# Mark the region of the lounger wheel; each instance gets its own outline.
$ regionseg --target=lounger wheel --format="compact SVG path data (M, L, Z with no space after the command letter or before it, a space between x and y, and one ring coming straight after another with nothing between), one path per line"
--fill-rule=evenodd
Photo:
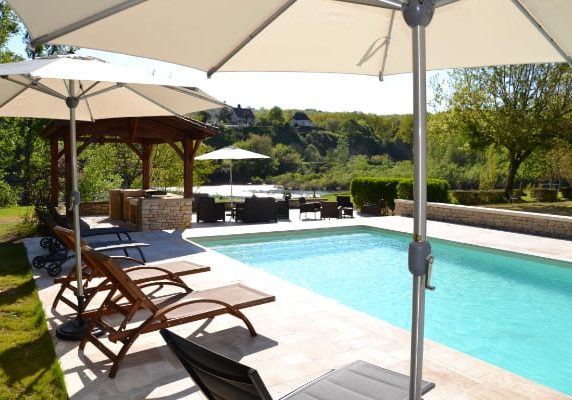
M62 270L61 263L56 262L52 262L54 263L50 263L47 267L47 270L49 275L54 277L59 275L60 274Z
M48 248L53 245L52 244L53 239L49 237L43 237L40 241L40 246L43 248Z
M59 252L63 250L65 250L65 248L62 243L57 240L53 240L49 247L51 253Z
M38 269L42 269L44 266L46 262L46 260L44 256L37 256L32 260L32 264L34 268Z

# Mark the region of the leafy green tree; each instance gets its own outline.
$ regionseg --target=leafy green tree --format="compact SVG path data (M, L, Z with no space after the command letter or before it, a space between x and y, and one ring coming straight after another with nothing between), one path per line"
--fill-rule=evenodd
M537 150L545 151L551 147L556 138L568 137L572 107L572 71L569 66L560 64L502 66L496 67L455 70L450 75L450 83L453 93L449 101L456 127L465 136L472 148L483 149L492 144L505 150L508 161L508 168L504 191L508 197L512 192L516 175L521 164Z
M381 149L380 143L375 136L372 128L364 121L358 121L351 119L342 124L340 128L341 131L347 141L351 155L364 154L368 155L375 154L379 154Z
M280 107L276 106L275 106L269 110L268 115L268 121L272 124L280 124L284 123L284 115L283 111Z
M275 166L276 170L278 174L297 171L301 169L302 161L300 154L291 147L280 143L274 147L272 155L272 160Z
M121 187L122 181L122 176L118 173L115 164L109 162L110 158L110 153L113 153L114 145L103 145L101 146L94 146L86 148L79 157L79 161L83 166L78 178L78 187L84 201L94 201L106 199L110 189Z
M18 18L15 14L4 1L0 1L0 62L5 63L13 61L17 59L17 56L5 47L10 38L18 34L19 32Z

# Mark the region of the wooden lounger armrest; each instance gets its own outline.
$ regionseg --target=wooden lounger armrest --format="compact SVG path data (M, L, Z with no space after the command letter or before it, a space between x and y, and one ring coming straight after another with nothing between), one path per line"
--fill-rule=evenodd
M145 263L143 260L127 256L117 255L115 256L108 256L113 259L120 260L129 261L137 263L141 265L145 265Z
M142 266L135 266L122 269L127 273L134 271L141 270L147 271L151 270L155 270L161 272L162 272L167 276L165 277L173 278L177 277L177 275L171 271L168 270L159 266L146 264Z

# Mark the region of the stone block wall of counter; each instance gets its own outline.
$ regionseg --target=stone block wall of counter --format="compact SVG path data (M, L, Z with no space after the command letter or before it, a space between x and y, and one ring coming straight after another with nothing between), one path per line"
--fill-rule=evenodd
M192 211L192 199L188 198L171 198L167 199L157 198L140 198L138 206L138 228L142 231L150 231L174 229L185 229L191 227Z
M428 219L433 220L495 229L528 234L572 240L572 217L498 209L437 203L428 203L427 212ZM413 202L409 200L396 200L394 214L409 217L413 217Z
M80 203L80 216L91 216L108 215L109 211L109 201L94 201L92 202L84 202Z

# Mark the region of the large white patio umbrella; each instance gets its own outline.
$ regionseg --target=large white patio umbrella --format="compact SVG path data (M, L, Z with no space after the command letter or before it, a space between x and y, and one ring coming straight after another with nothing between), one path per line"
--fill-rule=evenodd
M74 224L78 307L78 318L58 327L57 332L60 337L67 339L80 339L87 325L81 318L84 297L82 282L79 217L80 193L78 193L75 120L93 120L120 117L178 115L203 110L217 108L223 104L196 88L180 86L166 79L160 79L144 72L113 65L94 58L71 56L55 56L0 65L0 116L60 119L70 120L70 139L72 174L72 189L71 198Z
M196 157L195 156L195 160L229 160L230 164L230 189L231 209L233 206L233 179L232 160L258 159L266 159L271 157L262 154L250 151L232 146L228 146Z
M568 0L247 0L171 1L168 8L160 0L109 0L105 2L71 2L60 0L46 0L38 4L29 0L8 0L30 31L33 45L49 42L117 52L168 61L204 70L210 75L218 71L282 71L347 73L380 76L413 71L414 89L414 229L409 264L414 280L410 399L420 399L423 341L424 291L429 273L430 247L426 239L426 70L506 64L550 62L570 62L572 58L572 1ZM153 21L154 30L147 29L148 21Z

